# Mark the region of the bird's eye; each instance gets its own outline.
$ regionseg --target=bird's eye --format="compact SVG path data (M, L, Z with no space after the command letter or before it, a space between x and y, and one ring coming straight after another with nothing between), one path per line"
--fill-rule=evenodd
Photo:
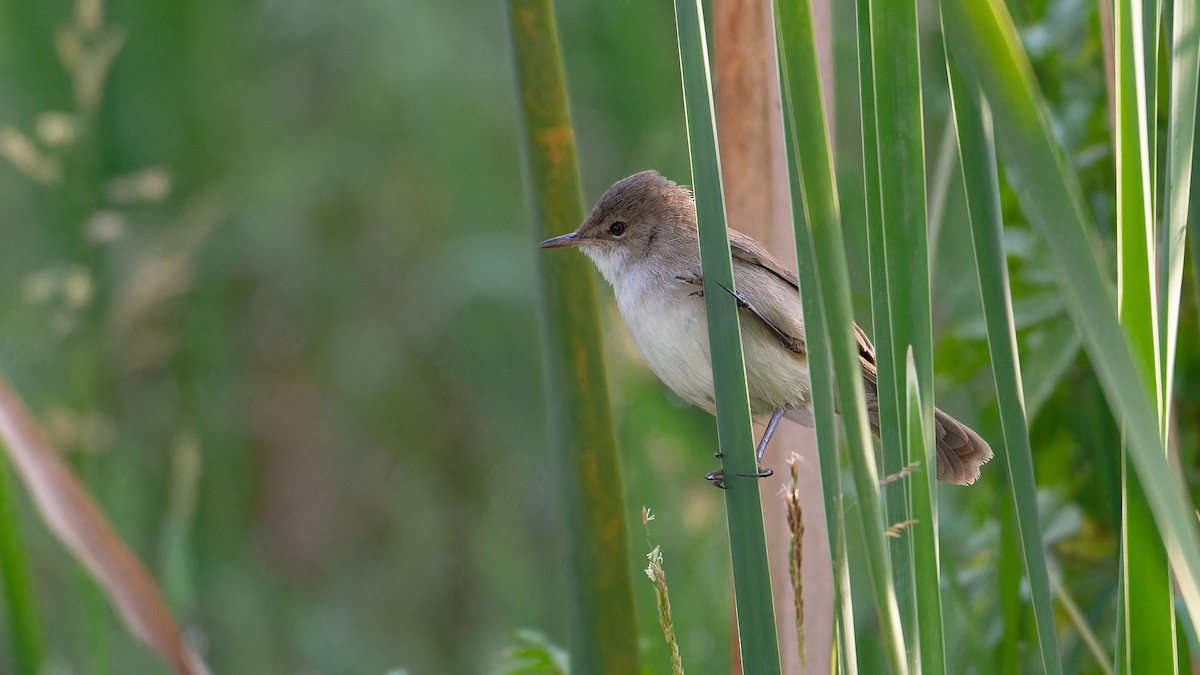
M626 230L626 223L622 221L614 221L608 229L608 234L619 237L624 234Z

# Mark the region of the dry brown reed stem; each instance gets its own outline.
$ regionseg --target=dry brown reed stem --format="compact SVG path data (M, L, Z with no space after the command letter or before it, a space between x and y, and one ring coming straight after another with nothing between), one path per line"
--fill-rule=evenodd
M155 581L113 527L92 498L51 445L46 436L4 377L0 374L0 436L12 464L47 526L96 579L130 630L167 660L175 672L181 675L205 675L209 670L185 642L180 628L168 608Z
M806 661L802 570L804 526L802 507L798 488L799 474L799 456L793 453L789 458L790 478L784 493L788 524L791 535L791 545L789 551L789 566L794 596L795 618L799 654L800 670L804 671Z
M879 485L882 487L902 479L914 472L920 465L920 461L915 461L902 468L900 471L889 475L879 480Z
M654 586L660 625L669 650L673 675L680 675L684 673L677 640L674 629L665 574L662 564L663 557L659 546L652 546L651 550L647 555L649 562L645 572L650 579ZM646 506L642 507L642 520L646 533L647 545L650 545L648 523L655 518Z

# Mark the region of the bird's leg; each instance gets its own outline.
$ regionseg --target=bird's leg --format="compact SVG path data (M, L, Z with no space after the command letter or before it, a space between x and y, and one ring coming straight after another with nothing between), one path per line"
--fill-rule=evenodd
M728 489L724 482L724 476L723 469L719 469L716 471L710 472L705 475L706 480L711 481L715 487L722 489ZM724 453L718 450L717 452L713 453L714 458L719 459L723 459Z
M783 406L773 412L762 437L756 449L756 454L757 472L753 474L738 474L739 476L764 478L773 475L773 470L768 467L762 466L762 462L766 448L774 432L786 410Z
M773 475L773 470L768 467L763 467L762 462L767 446L786 410L783 406L773 412L762 438L758 444L755 452L756 456L757 472L750 474L736 474L742 477L750 477L765 478ZM723 470L719 470L706 474L705 478L711 481L715 487L726 489ZM719 459L723 458L724 453L718 452L713 455Z
M780 407L775 410L772 415L764 432L762 439L756 449L756 459L759 464L762 462L767 445L779 423L786 411L786 408Z

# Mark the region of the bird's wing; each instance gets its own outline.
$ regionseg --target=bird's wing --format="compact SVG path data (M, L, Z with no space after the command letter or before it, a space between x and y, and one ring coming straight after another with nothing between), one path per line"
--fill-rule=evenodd
M938 481L965 485L974 482L980 475L980 466L992 458L993 452L986 442L973 430L939 409L934 408L936 457L936 473ZM877 388L877 378L874 348L860 327L855 326L861 368L864 380L868 417L873 433L879 434L879 412Z
M869 393L873 393L877 382L876 360L875 349L863 330L856 324L853 325L855 331L861 370L865 382L868 386Z
M741 292L727 288L723 284L719 284L721 288L730 293L737 300L738 306L749 311L774 333L784 347L795 354L802 355L806 352L803 338L784 329L780 324L769 316Z
M730 242L733 260L760 268L785 282L798 291L799 284L797 275L775 259L754 239L735 230L730 230ZM862 373L865 381L870 385L875 385L877 380L875 349L863 330L856 324L854 325Z
M729 230L732 256L734 260L759 267L787 283L799 291L799 282L796 274L773 258L759 243L752 238L735 230Z
M969 484L978 478L981 465L991 459L993 454L989 446L977 433L940 410L935 409L935 422L937 458L937 476L939 481L961 484ZM744 234L730 230L730 243L734 262L759 268L799 290L798 277L777 261L756 241ZM879 434L879 414L875 349L863 330L854 323L855 333L866 398L868 418L873 433ZM792 335L778 324L791 325L786 317L778 318L778 308L765 304L761 307L749 306L750 310L781 338L785 347L791 348L785 336ZM738 297L739 302L748 305L744 297ZM807 422L801 421L811 425L811 415L807 415ZM797 343L802 351L804 342Z
M740 306L748 310L778 337L783 346L796 355L805 355L805 347L803 327L800 317L799 297L797 293L799 287L796 275L776 260L759 244L748 236L730 229L730 243L736 278L738 273L763 275L768 274L791 286L791 292L785 292L781 286L776 289L780 292L757 294L752 298L741 292L730 291L736 298Z

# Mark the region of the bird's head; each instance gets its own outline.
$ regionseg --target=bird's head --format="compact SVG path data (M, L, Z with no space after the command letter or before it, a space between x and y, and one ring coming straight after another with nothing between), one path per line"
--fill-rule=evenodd
M540 248L575 246L592 259L608 281L615 285L621 278L644 265L678 253L683 245L695 256L696 242L695 207L690 191L652 170L647 170L620 180L607 190L584 221L574 232L541 242Z

